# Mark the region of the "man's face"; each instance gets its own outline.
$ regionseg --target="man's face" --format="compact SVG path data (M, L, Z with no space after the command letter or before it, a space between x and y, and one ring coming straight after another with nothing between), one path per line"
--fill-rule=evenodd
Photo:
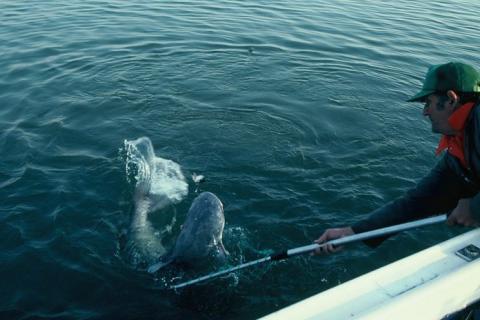
M423 111L423 115L428 117L430 119L432 126L432 132L437 133L448 135L452 135L455 134L455 130L449 125L448 119L453 112L454 109L446 96L441 96L436 94L432 94L426 97L425 105Z

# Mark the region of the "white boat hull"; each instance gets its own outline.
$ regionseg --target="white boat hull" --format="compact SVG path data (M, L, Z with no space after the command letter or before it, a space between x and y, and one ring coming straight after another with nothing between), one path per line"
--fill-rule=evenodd
M473 247L469 247L469 252L474 259L470 261L459 255L458 251L470 245L480 248L480 229L476 229L434 246L323 292L266 316L262 320L295 319L363 319L406 319L439 320L447 315L463 309L467 306L480 299L480 258L475 259L480 253Z

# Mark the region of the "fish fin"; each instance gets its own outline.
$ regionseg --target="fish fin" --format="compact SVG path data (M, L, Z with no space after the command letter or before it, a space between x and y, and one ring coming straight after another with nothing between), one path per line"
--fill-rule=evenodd
M224 259L226 259L228 257L229 253L225 248L222 242L220 242L219 251L219 255Z
M150 273L154 273L161 269L162 268L172 263L174 261L171 259L167 259L169 260L162 260L148 267L147 271Z

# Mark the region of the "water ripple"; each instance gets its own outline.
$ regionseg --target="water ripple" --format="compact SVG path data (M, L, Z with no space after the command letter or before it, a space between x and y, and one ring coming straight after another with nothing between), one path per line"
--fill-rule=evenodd
M201 297L174 296L152 289L154 280L137 271L122 258L119 241L132 209L131 194L117 150L123 140L148 135L160 155L181 164L186 172L204 174L208 181L200 187L218 194L224 203L227 223L225 243L236 262L278 249L310 243L323 228L352 223L382 204L400 195L436 162L433 152L437 140L421 117L421 110L403 102L420 84L427 66L453 59L476 63L478 56L477 15L463 13L473 5L467 1L384 2L375 0L318 2L281 0L277 2L228 0L166 1L77 0L65 1L1 1L0 37L2 44L0 87L0 196L1 245L0 270L5 279L0 290L0 317L15 319L40 317L75 318L201 318L256 318L392 260L388 245L370 260L364 249L354 249L346 255L318 260L301 259L272 266L257 274L237 275L237 284L217 292L237 296L224 304L223 309ZM179 217L165 246L172 243L189 206L188 199L174 207ZM418 247L442 239L452 231L438 232L426 237L408 239ZM160 214L151 220L160 229L164 218ZM266 285L259 292L257 282L261 280ZM410 251L394 250L399 256ZM304 274L303 280L291 275ZM328 272L332 264L339 268Z

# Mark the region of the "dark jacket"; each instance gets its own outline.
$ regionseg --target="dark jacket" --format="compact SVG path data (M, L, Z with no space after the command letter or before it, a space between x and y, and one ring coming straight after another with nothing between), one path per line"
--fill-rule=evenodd
M403 196L372 212L369 217L354 224L352 228L355 233L359 233L426 217L451 212L457 205L458 200L465 198L472 198L470 209L476 220L480 221L480 104L477 104L470 113L465 126L464 151L466 160L469 168L465 169L457 158L447 152L427 176L422 179L417 185ZM367 244L373 247L379 245L386 237L366 241Z

